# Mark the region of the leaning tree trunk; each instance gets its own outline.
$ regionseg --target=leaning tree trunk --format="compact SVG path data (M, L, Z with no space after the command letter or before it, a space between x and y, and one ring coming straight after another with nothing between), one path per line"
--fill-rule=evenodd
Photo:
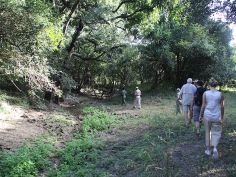
M75 31L72 37L71 43L70 44L67 49L68 55L64 60L63 65L64 68L67 68L67 66L70 56L70 54L75 46L75 42L76 42L84 26L83 27L83 23L81 19L79 19L79 21Z

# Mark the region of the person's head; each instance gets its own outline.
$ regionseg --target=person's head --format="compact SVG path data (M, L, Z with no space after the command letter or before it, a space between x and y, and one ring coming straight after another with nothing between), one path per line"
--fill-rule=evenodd
M180 90L180 88L177 88L176 91L179 92Z
M125 90L124 86L122 89L123 90Z
M218 84L218 82L213 78L212 77L209 81L209 83L208 83L210 87L211 87L215 88Z
M199 80L196 82L197 86L203 87L204 84L203 81Z
M136 87L136 91L138 88L139 87Z
M187 81L187 83L192 83L192 78L188 78Z

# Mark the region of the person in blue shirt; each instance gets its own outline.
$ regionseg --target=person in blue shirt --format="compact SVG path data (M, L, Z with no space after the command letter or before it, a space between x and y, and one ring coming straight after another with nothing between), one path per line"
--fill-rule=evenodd
M187 126L191 123L190 110L192 99L193 96L197 89L192 83L192 79L190 78L188 78L187 81L187 83L183 85L180 91L180 98L178 99L182 99L183 111L184 115L185 125Z

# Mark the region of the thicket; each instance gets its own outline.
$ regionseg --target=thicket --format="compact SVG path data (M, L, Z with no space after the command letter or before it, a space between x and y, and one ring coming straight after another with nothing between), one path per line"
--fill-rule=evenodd
M119 87L142 83L154 88L165 82L171 85L178 86L184 83L187 77L206 80L210 77L214 77L223 84L227 84L230 80L235 79L235 67L233 51L229 43L232 38L232 33L227 22L215 21L210 18L216 11L223 11L229 9L228 6L233 7L233 4L227 3L223 6L217 4L217 1L209 0L202 0L192 1L186 0L180 1L152 0L148 1L144 0L116 0L112 1L102 0L79 0L0 0L0 24L0 75L0 88L20 92L29 96L33 102L42 98L45 91L52 91L56 94L66 94L72 90L78 92L82 91L81 89L97 96L112 95ZM61 70L63 74L61 87L55 87L55 77ZM231 22L235 12L227 10L229 15Z

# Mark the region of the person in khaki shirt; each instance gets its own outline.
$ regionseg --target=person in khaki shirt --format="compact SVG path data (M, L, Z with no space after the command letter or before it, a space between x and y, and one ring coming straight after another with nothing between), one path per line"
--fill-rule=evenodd
M134 93L135 96L134 107L135 108L141 109L141 92L137 86L136 89Z
M188 78L187 81L187 83L183 85L180 91L180 95L179 99L183 100L182 101L183 109L185 124L187 127L191 122L190 108L192 101L192 99L197 89L192 83L192 79L190 78Z

